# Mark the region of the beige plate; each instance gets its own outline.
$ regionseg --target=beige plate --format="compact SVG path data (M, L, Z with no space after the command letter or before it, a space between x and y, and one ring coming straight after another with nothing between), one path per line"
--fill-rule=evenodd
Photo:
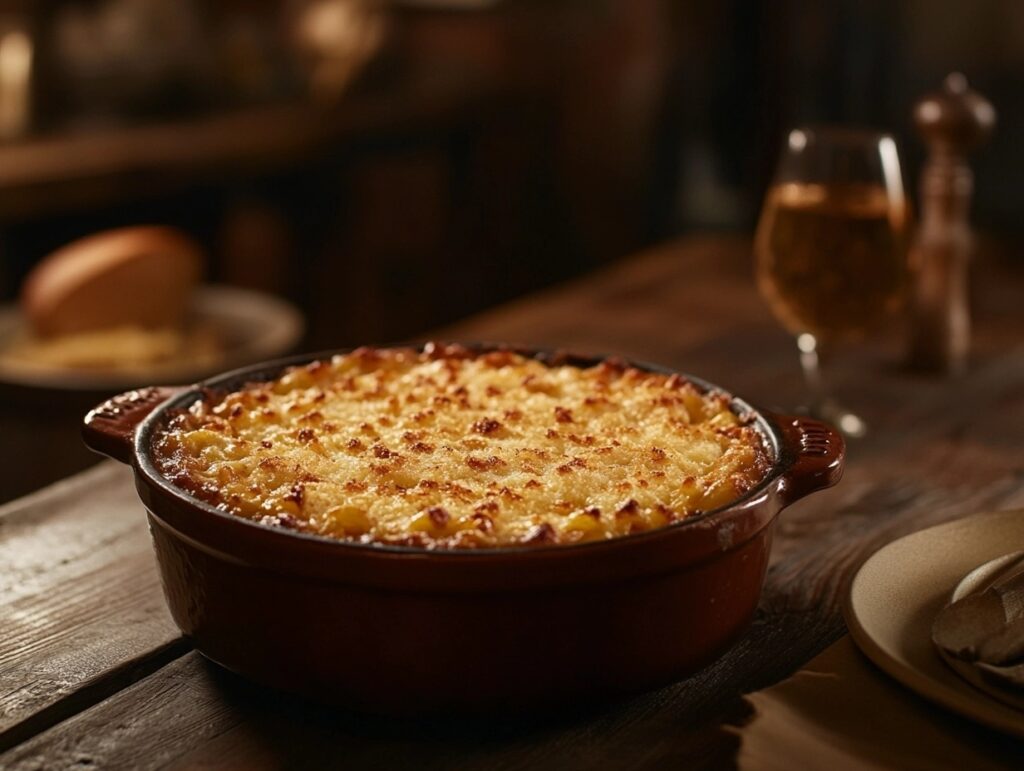
M218 372L289 354L303 335L304 321L300 312L289 303L266 294L233 287L206 285L196 290L192 303L191 316L193 321L216 330L226 346L215 362L184 361L135 369L130 372L114 372L28 367L0 356L0 383L35 388L68 391L118 391L155 383L168 385L195 382ZM24 319L17 306L0 307L0 349L24 328Z
M970 718L1003 731L1024 737L1024 713L999 703L967 684L942 662L930 639L933 620L964 576L978 565L1024 546L1024 509L976 515L914 533L887 545L870 557L857 572L844 605L844 613L851 635L863 652L880 668L926 698Z

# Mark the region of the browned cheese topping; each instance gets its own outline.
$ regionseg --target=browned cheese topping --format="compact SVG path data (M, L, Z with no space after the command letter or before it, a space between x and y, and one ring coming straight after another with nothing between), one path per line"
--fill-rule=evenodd
M681 376L647 373L609 360L595 367L553 366L510 352L475 353L458 346L428 346L423 353L408 349L364 349L286 371L280 378L202 400L172 420L155 441L159 466L172 482L225 511L266 524L352 541L443 548L562 544L603 539L649 530L732 502L763 480L770 462L760 433L730 409L728 396L703 393Z

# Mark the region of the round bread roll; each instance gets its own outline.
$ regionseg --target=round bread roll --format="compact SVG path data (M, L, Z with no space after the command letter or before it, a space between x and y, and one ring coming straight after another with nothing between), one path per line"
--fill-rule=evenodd
M22 288L21 304L36 333L42 336L52 336L125 326L154 328L179 326L183 323L190 295L201 278L203 251L194 240L179 230L160 226L140 226L107 231L80 239L48 255L29 275Z

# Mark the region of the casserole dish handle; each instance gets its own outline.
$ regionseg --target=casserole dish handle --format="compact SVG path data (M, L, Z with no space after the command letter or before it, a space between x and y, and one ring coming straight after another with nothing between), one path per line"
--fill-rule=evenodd
M781 494L786 505L818 490L833 486L842 476L845 452L845 442L839 431L827 423L804 416L774 416L783 435L783 451L789 459L788 467L783 471Z
M91 450L130 465L133 452L133 441L135 429L151 412L168 399L184 391L186 387L156 386L122 393L97 406L86 415L82 427L82 435L85 443Z

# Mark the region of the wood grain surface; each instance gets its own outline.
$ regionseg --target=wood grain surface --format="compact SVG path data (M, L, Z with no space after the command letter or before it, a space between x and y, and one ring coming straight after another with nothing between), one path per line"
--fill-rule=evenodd
M858 563L878 547L907 532L982 510L1024 506L1024 276L995 262L978 266L977 343L969 375L951 381L910 376L899 368L891 343L865 345L840 351L833 368L837 389L872 425L868 438L850 444L846 477L838 487L800 502L782 515L762 604L750 630L724 658L687 680L619 704L581 705L578 713L495 720L480 717L411 723L360 716L308 705L241 681L190 653L182 655L160 604L141 516L131 520L125 511L139 511L126 482L112 478L100 485L73 480L63 489L77 491L75 505L13 504L0 527L1 554L52 554L4 580L0 601L19 594L15 645L0 637L0 682L6 693L3 725L30 723L0 760L3 768L124 767L275 768L338 765L356 768L609 768L718 767L730 765L738 740L720 725L744 718L742 695L788 676L845 632L838 604ZM621 264L604 273L518 302L442 332L447 339L503 340L617 354L666 364L709 378L762 405L792 410L801 398L800 376L791 342L758 301L750 278L749 243L742 239L704 238L678 242ZM31 726L33 710L45 710L51 685L33 686L41 674L71 693L84 682L111 682L107 698L74 705L60 717ZM68 549L46 524L80 519L94 512L69 567L60 564ZM123 672L141 660L157 662L134 684ZM99 513L101 496L113 497L106 519ZM987 734L973 733L983 753ZM22 710L8 720L7 703ZM11 532L23 540L15 551Z
M0 748L6 748L103 698L187 650L164 606L144 513L126 468L111 462L0 509L0 661Z

